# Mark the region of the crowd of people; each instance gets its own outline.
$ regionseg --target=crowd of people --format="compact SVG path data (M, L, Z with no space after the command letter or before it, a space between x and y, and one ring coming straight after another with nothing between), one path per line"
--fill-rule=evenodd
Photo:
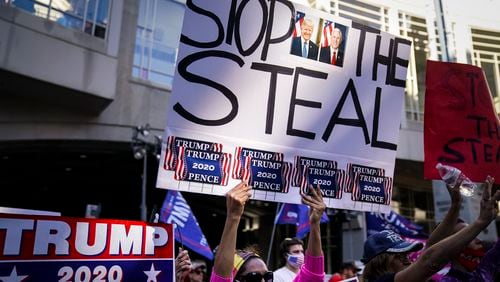
M363 271L353 262L345 262L338 271L330 277L329 282L340 281L364 281L369 282L398 281L433 281L432 276L448 264L452 265L449 271L440 281L495 281L495 276L500 269L500 245L498 241L487 250L477 237L497 216L500 191L492 192L494 179L488 176L485 182L478 218L469 225L459 218L459 214L462 197L458 188L460 183L448 188L452 203L445 217L431 233L425 245L417 241L407 241L392 230L384 230L370 236L365 240L362 260L364 264ZM251 197L252 188L245 182L241 182L226 194L226 220L210 276L207 275L207 264L199 260L190 261L188 251L180 249L175 262L176 277L177 281L204 281L219 282L243 281L254 282L290 281L303 282L325 282L325 269L320 230L320 219L326 207L319 187L310 187L310 193L306 194L301 193L302 202L310 207L309 220L311 226L306 246L302 240L297 238L287 238L280 243L280 257L283 261L282 266L273 272L259 254L253 249L236 249L237 231L246 203ZM422 252L413 263L409 258L409 254L421 250Z

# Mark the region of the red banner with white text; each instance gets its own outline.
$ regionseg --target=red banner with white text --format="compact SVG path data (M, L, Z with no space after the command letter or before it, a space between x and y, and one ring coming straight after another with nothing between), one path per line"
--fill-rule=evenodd
M49 216L0 214L0 281L32 281L36 282L55 281L119 281L123 282L148 281L166 282L174 280L174 243L173 226L169 224L122 220L77 218Z

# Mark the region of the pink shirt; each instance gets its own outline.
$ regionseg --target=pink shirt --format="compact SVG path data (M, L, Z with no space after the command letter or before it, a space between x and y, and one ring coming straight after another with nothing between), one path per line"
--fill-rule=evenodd
M305 261L296 277L295 276L294 282L323 282L325 274L324 271L324 255L316 257L310 256L306 251L305 257ZM212 271L210 279L210 282L233 282L233 277L224 278L215 273L215 271Z

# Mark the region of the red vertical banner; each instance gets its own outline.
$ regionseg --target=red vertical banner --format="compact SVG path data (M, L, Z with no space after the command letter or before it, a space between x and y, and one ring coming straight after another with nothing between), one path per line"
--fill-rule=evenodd
M472 180L476 182L483 182L488 174L495 177L495 182L500 184L500 169L499 165L500 153L500 138L499 121L485 77L484 73L481 68L464 64L427 61L426 86L424 125L424 178L429 179L440 179L435 166L439 162L457 167L461 170Z

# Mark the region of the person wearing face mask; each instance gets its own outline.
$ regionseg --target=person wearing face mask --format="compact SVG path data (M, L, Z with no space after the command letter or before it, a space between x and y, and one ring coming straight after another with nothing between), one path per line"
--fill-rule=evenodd
M381 231L370 236L365 241L362 261L365 265L363 272L363 281L368 282L389 282L426 281L460 253L481 232L497 217L498 211L498 203L500 200L500 191L492 192L492 187L494 182L494 178L488 176L483 186L483 192L480 206L479 215L474 222L452 235L440 240L435 240L431 246L425 249L415 262L410 262L407 253L417 251L423 247L421 243L403 240L399 235L390 230ZM494 281L483 276L480 280L471 280L474 281ZM499 261L498 256L492 258L495 264ZM437 228L433 233L439 232L440 234L443 228ZM469 280L454 280L457 281L471 281ZM441 223L442 227L446 227Z
M243 250L236 250L236 246L238 226L245 207L245 203L252 197L252 187L243 181L226 193L226 207L227 211L226 220L219 245L215 254L214 267L211 273L210 282L274 282L273 272L268 270L267 265L263 259L253 251ZM300 192L302 203L309 206L309 221L311 228L309 234L307 248L305 252L304 262L293 282L323 282L325 277L324 268L324 258L321 241L320 219L326 208L319 186L315 188L310 186L311 195Z
M475 238L456 256L451 260L451 267L449 271L441 280L445 282L466 281L494 281L496 272L500 267L500 242L497 240L493 247L486 252L482 241L477 238ZM455 234L469 225L462 220L458 219L454 229Z
M293 280L299 271L301 266L304 262L304 254L303 241L298 238L294 237L295 238L287 238L282 241L280 245L280 256L284 262L284 266L278 269L274 273L274 281L279 282L288 282Z

